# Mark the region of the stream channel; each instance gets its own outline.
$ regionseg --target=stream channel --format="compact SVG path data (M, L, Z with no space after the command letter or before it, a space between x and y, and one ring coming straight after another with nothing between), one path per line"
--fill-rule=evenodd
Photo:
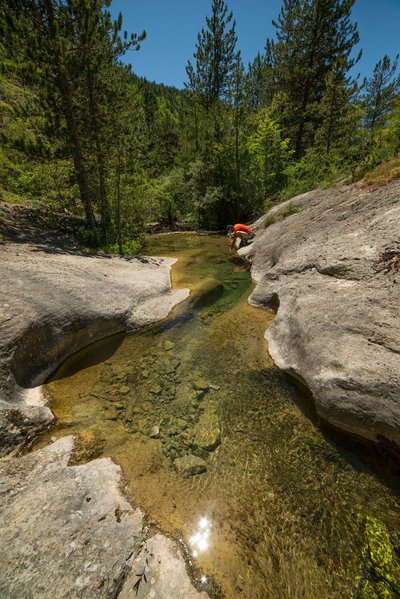
M152 236L144 253L179 258L172 271L173 285L197 291L200 285L207 290L193 305L181 304L162 322L128 335L118 335L93 345L66 360L46 386L57 422L37 440L36 448L69 433L77 436L74 464L107 455L122 466L129 493L148 516L149 522L185 545L193 578L213 597L254 599L392 597L374 593L370 557L374 531L384 545L400 531L399 498L397 484L386 484L353 451L337 442L309 417L303 399L290 380L274 366L268 355L264 334L273 317L269 313L250 307L246 301L253 287L250 275L229 253L227 237L190 234ZM204 459L207 471L186 478L174 468L174 459L191 454Z

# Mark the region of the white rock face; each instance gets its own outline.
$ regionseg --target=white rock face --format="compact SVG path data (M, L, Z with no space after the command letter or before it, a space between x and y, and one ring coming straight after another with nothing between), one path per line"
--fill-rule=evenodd
M41 384L52 371L66 358L83 347L108 335L136 328L164 318L174 305L188 296L188 290L171 290L170 269L174 259L137 257L130 259L86 256L53 248L27 245L7 244L0 253L0 366L0 453L5 454L17 448L38 429L48 424L53 418L43 399L39 401L24 390Z
M248 301L255 306L272 308L278 314L266 334L271 356L279 367L303 380L312 392L317 411L325 420L342 429L375 441L400 443L400 274L390 261L382 261L382 254L388 249L400 252L400 180L392 184L374 191L353 186L310 192L286 202L302 210L264 229L260 228L256 240L249 249L244 248L241 252L250 255L253 261L252 273L258 284ZM282 208L273 208L275 213Z
M130 570L133 555L138 551L142 535L143 515L139 509L133 509L121 492L120 468L109 459L99 459L84 465L71 467L67 465L73 445L73 437L65 437L49 446L22 458L7 458L0 461L0 538L0 596L11 599L37 597L53 599L60 597L105 598L116 596Z

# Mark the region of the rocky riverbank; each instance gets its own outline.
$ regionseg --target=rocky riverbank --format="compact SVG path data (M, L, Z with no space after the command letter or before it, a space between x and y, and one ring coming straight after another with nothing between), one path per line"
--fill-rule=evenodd
M68 356L92 342L112 334L136 328L165 317L171 307L189 295L187 290L170 290L170 268L173 260L140 257L129 259L115 257L89 256L55 247L8 243L0 247L0 277L3 282L0 291L0 327L1 331L0 374L0 451L5 454L18 447L39 428L49 423L52 417L40 392L34 389Z
M303 381L312 392L317 412L324 420L341 429L368 439L399 446L400 440L400 181L378 189L363 188L356 185L310 192L274 208L255 224L258 234L253 245L240 251L252 259L252 273L258 284L249 300L252 305L269 308L278 313L266 333L270 354L279 367Z
M23 457L12 457L24 443L52 420L52 415L38 386L68 356L89 343L111 334L134 329L163 318L172 307L188 295L188 290L172 291L170 283L170 270L173 260L148 258L125 259L84 255L61 243L56 245L56 231L41 244L28 230L22 237L11 234L12 241L7 241L8 228L0 246L0 415L0 449L4 457L0 461L0 534L3 541L0 551L0 595L9 599L32 597L132 597L147 597L193 599L206 599L206 592L197 591L187 573L185 562L178 545L155 530L149 530L142 512L127 499L123 492L121 470L109 459L98 459L79 466L69 465L75 446L74 437L65 437L40 450Z

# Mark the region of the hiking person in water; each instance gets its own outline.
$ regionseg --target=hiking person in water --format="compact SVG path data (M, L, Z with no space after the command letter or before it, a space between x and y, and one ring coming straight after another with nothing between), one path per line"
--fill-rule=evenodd
M254 238L255 234L248 226L241 224L236 224L234 225L228 225L227 230L228 238L229 236L232 240L230 251L236 246L236 240L239 239L239 248L241 242L248 242Z

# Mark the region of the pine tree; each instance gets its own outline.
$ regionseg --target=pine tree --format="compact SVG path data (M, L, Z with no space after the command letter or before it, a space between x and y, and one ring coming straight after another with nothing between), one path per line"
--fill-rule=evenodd
M358 90L357 83L346 76L346 62L339 58L337 62L326 76L326 89L319 106L320 112L320 125L316 133L315 142L316 147L329 154L333 148L339 147L344 154L348 153L348 143L359 126L359 113L355 101L356 94Z
M359 40L356 24L350 23L351 11L355 0L284 0L278 20L273 22L277 32L277 41L273 47L274 62L274 76L277 91L285 93L285 105L281 120L286 132L291 138L294 144L297 156L301 155L306 147L312 145L316 131L321 123L318 107L326 91L328 74L340 63L343 74L342 83L346 86L346 75L359 59L361 54L355 58L351 57L352 49Z
M189 61L186 68L189 81L186 87L193 95L194 99L199 98L207 113L208 119L212 126L211 137L205 147L205 152L202 157L205 163L209 164L213 173L213 184L214 190L210 190L210 195L219 205L214 209L218 210L221 227L231 211L230 184L226 159L227 141L225 137L229 127L228 117L230 104L234 96L235 74L239 58L236 48L237 39L232 12L228 13L227 4L222 0L213 0L211 17L206 17L207 28L203 28L198 35L195 56L196 62L194 67Z
M234 189L236 200L235 216L238 223L241 217L241 206L240 202L241 194L241 141L245 108L246 90L245 88L246 82L245 74L240 52L238 52L233 74L232 102L233 106L234 136L234 170L235 174L234 179Z
M103 242L111 223L109 204L107 196L107 172L106 157L113 142L110 134L114 112L111 108L118 58L129 48L138 47L145 34L128 36L125 31L123 40L119 34L122 23L121 16L113 23L108 8L112 0L5 0L15 36L21 38L25 57L31 62L47 116L49 133L58 135L65 143L73 159L76 177L87 220L91 227L96 227L95 206L100 208Z
M237 55L236 50L237 37L235 31L235 23L232 12L228 13L228 9L224 0L213 0L211 17L206 17L207 29L203 28L199 34L194 57L196 61L195 66L188 62L186 69L189 81L186 87L190 90L199 92L206 107L210 108L216 101L227 99L232 83L232 76Z
M397 73L398 61L398 56L392 61L386 54L375 66L372 76L363 80L363 94L362 99L365 112L364 123L370 137L373 138L376 130L386 125L389 113L400 90L400 74Z

